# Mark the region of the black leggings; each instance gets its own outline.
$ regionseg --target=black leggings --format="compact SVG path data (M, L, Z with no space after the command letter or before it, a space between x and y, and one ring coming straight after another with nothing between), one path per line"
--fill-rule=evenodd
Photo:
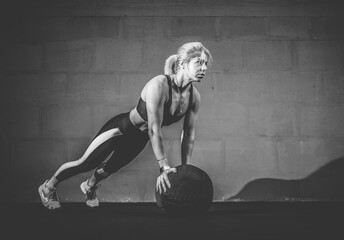
M101 175L102 180L113 173L114 173L133 160L146 146L149 140L148 134L135 127L131 122L129 118L129 112L118 115L111 119L104 125L93 139L89 147L82 158L78 160L64 164L56 173L55 177L58 181L62 181L77 174L89 171L96 168L95 177ZM116 134L110 135L115 132Z

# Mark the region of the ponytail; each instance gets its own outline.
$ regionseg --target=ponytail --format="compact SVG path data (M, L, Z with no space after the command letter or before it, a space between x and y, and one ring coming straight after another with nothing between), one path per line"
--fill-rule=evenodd
M164 69L164 74L170 75L175 74L176 74L177 70L177 54L173 54L175 55L172 55L166 59Z

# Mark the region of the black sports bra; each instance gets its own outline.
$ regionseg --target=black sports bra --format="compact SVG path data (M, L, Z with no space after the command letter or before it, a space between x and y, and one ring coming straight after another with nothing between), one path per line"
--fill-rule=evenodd
M179 121L190 109L192 104L193 91L193 87L191 84L190 93L188 108L183 115L177 116L179 115L171 115L170 110L172 102L172 85L171 81L172 81L169 75L164 75L167 77L169 88L169 97L168 101L165 102L164 106L164 110L162 126L168 126L174 123ZM137 107L137 111L143 120L147 121L148 119L147 114L146 103L140 96L140 98Z

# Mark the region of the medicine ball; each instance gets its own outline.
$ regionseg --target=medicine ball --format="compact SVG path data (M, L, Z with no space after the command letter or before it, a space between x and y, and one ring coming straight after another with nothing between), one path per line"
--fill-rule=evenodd
M168 178L171 184L171 188L167 187L167 191L160 194L157 190L155 194L158 207L164 212L171 213L203 213L207 211L210 207L213 199L213 187L212 182L210 178L206 172L195 166L187 164L183 164L176 167L177 173L172 172L168 174Z

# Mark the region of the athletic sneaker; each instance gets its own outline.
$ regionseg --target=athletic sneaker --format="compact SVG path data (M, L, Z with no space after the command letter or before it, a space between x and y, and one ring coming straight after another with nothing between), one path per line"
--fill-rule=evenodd
M46 186L46 184L48 181L47 179L46 182L41 185L38 189L38 190L42 204L47 208L52 210L61 208L61 205L60 205L58 196L56 190L56 188L52 187L50 188Z
M81 183L80 188L82 192L86 195L86 205L90 207L98 207L99 205L99 201L97 197L96 191L100 186L100 184L97 185L93 187L90 187L88 184L88 180L84 181L86 182Z

